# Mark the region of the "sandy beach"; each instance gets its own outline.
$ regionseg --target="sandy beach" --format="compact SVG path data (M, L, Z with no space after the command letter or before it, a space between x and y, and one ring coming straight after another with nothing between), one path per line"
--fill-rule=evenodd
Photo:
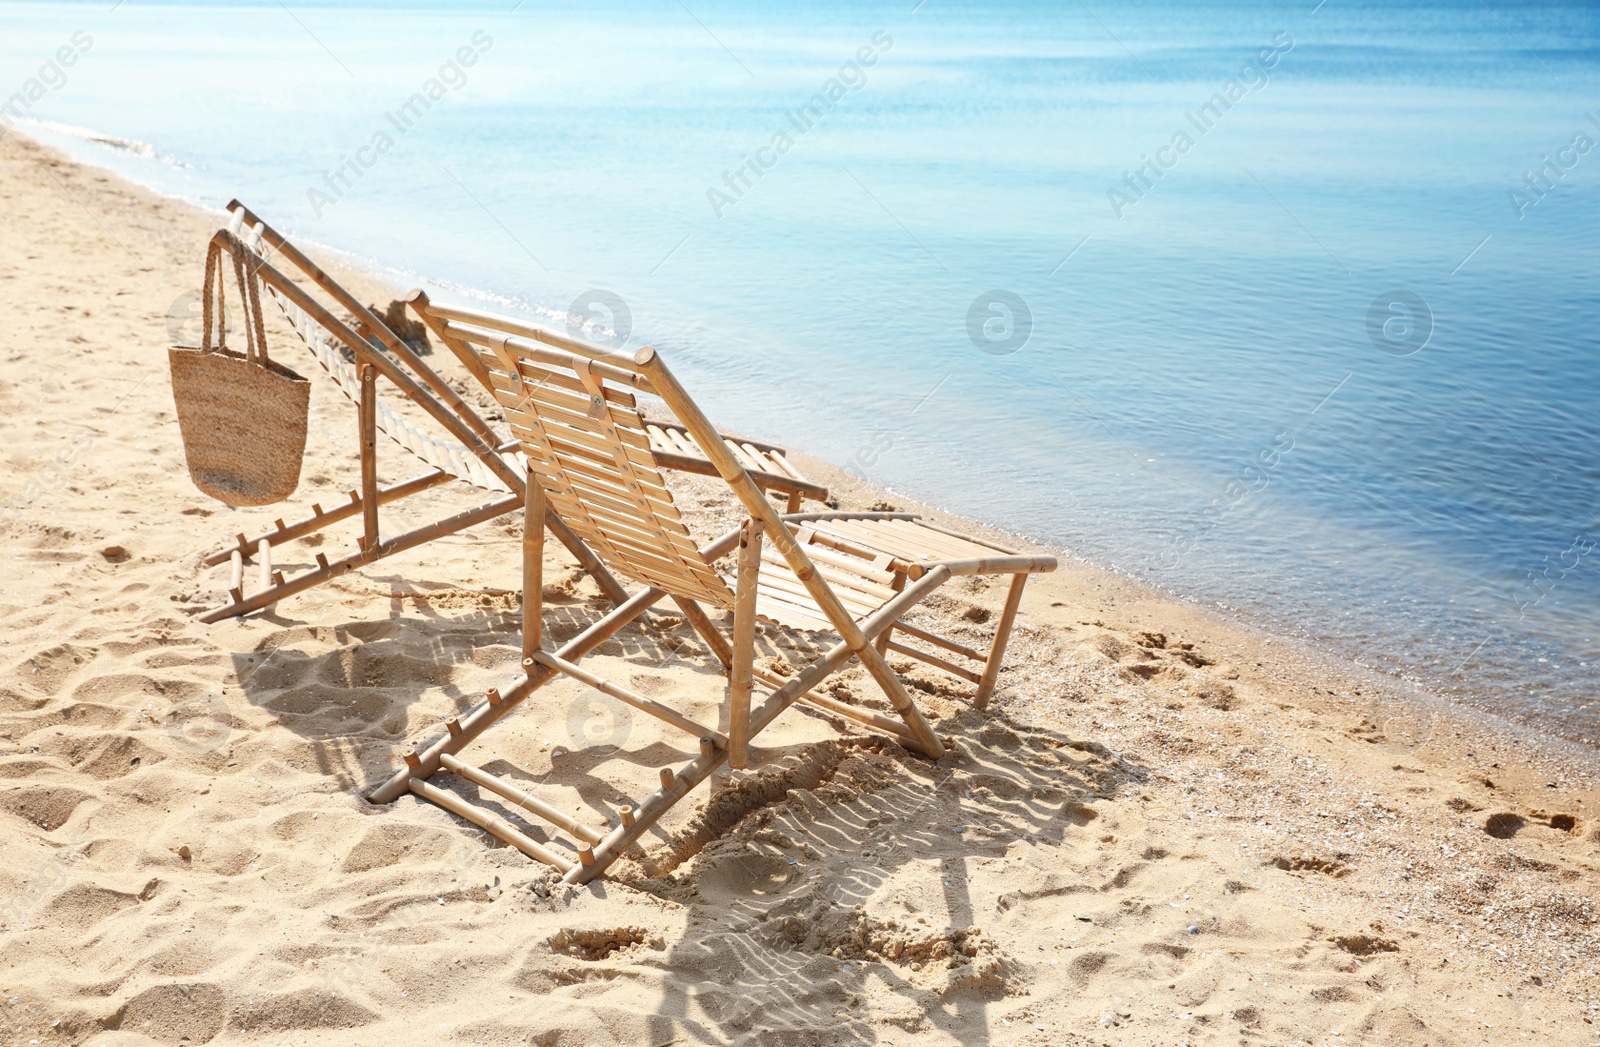
M223 601L227 569L199 562L235 532L257 530L285 509L231 510L189 484L167 374L170 309L199 287L205 244L223 216L155 195L12 134L0 138L0 306L3 581L0 625L0 1044L987 1044L1000 1045L1580 1044L1600 1041L1600 798L1594 754L1401 689L1393 681L1245 629L1072 558L1030 583L995 702L977 713L950 677L904 662L916 699L956 750L937 764L797 706L759 737L752 770L719 774L602 882L573 889L468 823L410 797L377 808L361 794L400 765L400 753L517 673L520 524L511 516L374 565L252 617L205 626L193 616ZM483 766L600 819L643 792L678 740L641 715L594 724L589 692L570 680L543 689L474 752ZM715 721L723 690L680 618L662 613L604 646L584 664ZM295 506L339 500L356 482L355 413L279 325L268 336L280 358L313 379L311 436ZM551 542L546 567L546 630L563 639L603 612L597 590ZM919 615L974 643L1003 602L1003 583L954 582ZM942 516L808 460L846 509L886 504ZM379 306L405 291L333 254L319 257L332 274ZM442 487L384 515L387 529L474 502ZM678 498L694 508L715 489L685 480ZM391 445L385 481L416 471ZM770 659L806 656L768 633Z

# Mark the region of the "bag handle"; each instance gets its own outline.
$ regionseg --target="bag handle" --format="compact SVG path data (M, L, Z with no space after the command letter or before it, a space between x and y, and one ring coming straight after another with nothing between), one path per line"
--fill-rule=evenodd
M223 297L223 282L218 266L221 247L212 243L206 257L202 299L202 318L203 326L201 348L202 354L226 348L226 309ZM214 316L218 325L218 339L214 346L212 340Z
M207 254L202 305L202 353L225 349L227 335L225 277L220 264L221 245L213 244ZM247 275L246 263L235 255L232 260L241 303L245 313L246 359L264 367L269 361L260 298L260 278L253 270ZM217 334L216 345L211 344L214 321Z
M265 367L269 361L261 303L262 280L259 275L260 261L253 252L246 258L235 257L236 274L240 285L240 295L245 307L247 331L253 340L256 362Z

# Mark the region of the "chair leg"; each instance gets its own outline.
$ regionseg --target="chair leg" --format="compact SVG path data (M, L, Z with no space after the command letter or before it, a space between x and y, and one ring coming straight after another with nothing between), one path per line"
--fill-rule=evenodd
M985 709L995 688L1002 665L1005 651L1028 576L1026 573L1016 573L1013 578L1002 613L973 703L975 708L981 710Z
M894 627L892 622L879 635L875 643L876 648L880 654L886 656L888 652ZM907 578L906 573L897 571L894 575L892 587L896 592L903 591Z
M542 650L542 608L545 494L531 468L527 473L524 506L523 549L523 579L522 663L525 672L532 673L534 666L534 656Z
M733 769L745 769L749 766L750 703L753 684L752 674L756 625L756 603L763 532L762 520L746 520L741 529L736 582L730 691L728 763Z
M376 440L376 417L377 411L376 388L377 370L368 364L360 369L360 397L358 415L362 495L363 533L359 546L366 552L375 553L380 540L378 515L379 491L377 479Z
M944 754L944 747L919 708L909 696L900 678L869 640L860 650L854 652L889 700L896 713L905 721L919 748L932 759L940 759Z

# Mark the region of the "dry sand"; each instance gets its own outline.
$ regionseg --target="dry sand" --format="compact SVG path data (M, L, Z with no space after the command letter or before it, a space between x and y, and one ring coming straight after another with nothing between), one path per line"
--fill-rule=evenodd
M454 816L409 798L373 808L360 791L395 768L401 749L515 674L518 544L511 522L495 523L382 563L247 620L204 626L192 614L220 600L225 569L202 569L200 555L285 510L233 511L196 493L186 477L165 366L168 304L198 285L203 245L220 216L160 198L10 134L0 142L0 437L5 455L0 636L0 1043L9 1044L1256 1044L1575 1044L1596 1042L1600 809L1592 756L1438 704L1399 700L1384 681L1239 628L1072 560L1030 586L1000 694L988 714L973 713L951 678L913 668L917 697L958 751L936 765L796 708L759 739L756 769L697 792L610 880L574 890ZM608 719L576 683L551 685L472 751L475 760L599 821L647 791L656 767L691 754L644 717ZM594 655L595 669L713 719L721 689L679 621L661 614ZM319 380L299 507L355 485L354 411ZM978 581L948 586L927 617L976 641L1004 589ZM565 638L597 614L594 586L551 556L548 630ZM444 489L384 517L391 528L472 500ZM333 258L338 275L381 304L393 289ZM764 633L763 656L796 660L806 652ZM280 354L308 374L315 365L276 330ZM882 497L841 482L846 507ZM391 479L415 470L386 445ZM710 488L685 484L684 502L696 506ZM858 670L841 684L866 696Z

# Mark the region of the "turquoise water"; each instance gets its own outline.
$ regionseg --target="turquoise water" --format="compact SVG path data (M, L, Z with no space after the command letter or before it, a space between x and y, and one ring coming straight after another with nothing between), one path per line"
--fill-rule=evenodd
M21 92L63 46L74 61L41 77L20 129L162 190L217 206L236 194L289 232L560 324L586 292L626 303L629 345L658 345L719 421L846 464L870 481L1016 530L1482 706L1584 739L1600 738L1600 426L1595 277L1600 214L1600 19L1587 4L956 4L737 4L676 1L646 4L200 6L0 4L0 92Z

